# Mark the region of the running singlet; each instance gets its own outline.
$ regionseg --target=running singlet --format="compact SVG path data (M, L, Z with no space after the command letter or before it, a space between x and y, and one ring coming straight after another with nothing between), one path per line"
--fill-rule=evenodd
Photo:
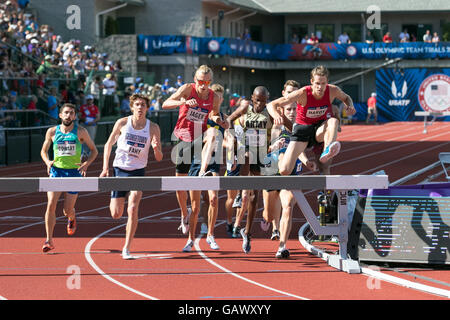
M150 121L147 119L146 125L143 129L139 130L134 129L132 125L132 116L129 116L126 124L122 129L117 142L117 148L115 154L115 158L113 162L113 166L128 171L145 168L147 166L149 149L151 143L150 138Z
M190 107L185 104L181 105L179 111L179 117L174 130L174 135L179 139L186 142L191 142L201 134L206 131L208 116L213 109L214 93L211 89L209 89L208 98L205 100L200 99L196 91L195 84L192 84L191 94L186 100L196 99L198 105L195 107ZM195 126L197 129L193 130Z
M74 125L72 131L66 134L60 131L60 124L56 128L55 135L53 143L54 161L53 166L57 168L64 169L75 169L79 168L78 163L80 163L82 148L82 146L78 138L78 126Z
M254 112L251 104L247 111L243 128L245 133L246 141L246 145L252 147L263 147L267 146L270 139L270 134L272 126L271 119L267 110L265 109L260 113Z
M325 92L322 98L318 100L312 95L312 90L311 86L306 86L307 99L306 106L303 106L297 103L297 108L296 123L303 125L310 125L315 124L330 117L332 113L332 108L329 95L329 87L327 84Z

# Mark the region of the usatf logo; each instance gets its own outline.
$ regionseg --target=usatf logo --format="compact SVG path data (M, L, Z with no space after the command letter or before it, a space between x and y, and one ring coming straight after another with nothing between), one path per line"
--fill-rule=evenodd
M407 81L405 80L404 79L402 86L401 84L401 88L397 87L396 82L392 80L391 88L391 92L394 99L389 100L389 105L392 106L406 106L410 103L410 99L402 99L406 97L408 89Z
M450 77L444 74L434 74L425 79L422 83L419 88L418 97L419 102L421 106L424 111L433 112L443 112L450 111Z

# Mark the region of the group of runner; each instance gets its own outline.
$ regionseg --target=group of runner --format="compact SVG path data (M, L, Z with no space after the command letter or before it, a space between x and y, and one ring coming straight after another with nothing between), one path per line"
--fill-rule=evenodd
M224 91L222 86L213 82L213 71L209 66L203 65L196 70L193 83L184 84L162 104L163 109L179 109L179 116L173 132L175 143L171 156L175 164L176 176L218 176L225 150L226 176L271 175L299 175L303 167L328 175L331 159L339 153L340 143L336 140L339 124L339 113L332 109L332 101L337 98L343 102L348 114L356 113L351 98L336 86L328 84L328 70L321 65L311 70L311 85L302 87L296 81L288 80L285 84L280 98L269 102L269 91L263 86L255 87L250 100L243 100L237 109L229 116L220 112ZM102 177L109 176L110 155L113 145L118 144L113 164L114 176L144 176L150 145L158 162L163 159L159 126L146 118L149 102L146 96L135 93L130 100L132 115L117 121L104 148ZM97 156L97 151L85 129L75 125L75 108L65 103L60 110L61 125L49 129L41 153L51 176L85 176L87 168ZM293 194L288 190L263 190L264 206L262 228L267 231L272 224L272 239L279 240L279 247L276 254L276 258L288 258L289 254L286 244L292 226ZM251 230L258 203L258 192L254 190L228 190L225 206L227 215L227 233L233 237L242 237L242 247L245 254L251 251ZM130 246L137 228L138 212L142 191L112 191L110 209L113 218L120 218L124 212L125 199L128 194L126 238L122 253L123 259L131 259ZM180 231L189 236L182 252L190 252L194 244L197 223L202 201L202 191L193 190L175 192L181 213ZM214 237L214 229L218 211L218 191L210 190L204 193L204 202L208 204L206 241L214 251L220 248ZM62 193L48 192L48 205L46 215L47 238L43 248L44 253L54 248L52 236L55 222L56 202ZM77 195L67 193L63 212L68 218L67 230L69 235L75 233L76 223L74 208ZM78 149L81 143L85 143L91 151L89 158L79 164ZM50 161L47 152L53 142L54 161ZM312 147L315 159L308 159L305 150ZM246 212L247 216L245 227L239 228ZM238 207L233 225L234 207ZM55 174L56 168L64 173Z

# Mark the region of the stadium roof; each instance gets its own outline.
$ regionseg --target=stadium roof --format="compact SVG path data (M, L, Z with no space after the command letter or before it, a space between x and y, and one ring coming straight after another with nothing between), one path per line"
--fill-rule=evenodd
M223 0L222 2L232 6L236 6L265 13L276 14L314 13L357 13L366 12L370 6L375 5L379 7L382 12L406 12L443 11L450 11L450 0L430 0L426 1L420 0L330 0Z

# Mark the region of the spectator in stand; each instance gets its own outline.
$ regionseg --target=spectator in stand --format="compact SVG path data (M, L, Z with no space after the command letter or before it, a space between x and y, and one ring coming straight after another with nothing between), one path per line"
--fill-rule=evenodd
M90 93L94 98L94 104L97 105L98 105L99 100L100 96L100 90L104 89L103 88L103 84L102 84L100 76L95 76L95 77L90 86Z
M168 95L169 93L170 86L169 81L169 80L167 77L164 81L163 85L161 86L161 90L163 94L164 95Z
M306 44L308 42L309 38L307 34L303 37L305 38L303 38L302 37L301 44Z
M298 35L295 33L292 35L292 37L290 41L291 44L298 44L300 42L299 39Z
M86 104L84 104L80 107L79 116L79 120L81 124L85 127L88 132L90 137L91 137L92 141L95 141L96 134L97 128L97 123L100 119L100 113L98 107L94 103L94 98L91 94L86 97Z
M366 40L365 40L367 44L373 44L375 40L370 30L369 30L366 36Z
M247 41L251 41L252 40L251 37L248 27L247 29L246 27L242 35L241 36L241 40Z
M115 101L116 89L117 85L111 73L108 73L103 81L103 95L105 96L104 107L102 114L106 116L108 115L112 115L114 112L114 105Z
M130 104L130 103L129 99L131 94L130 92L126 92L123 99L121 103L120 109L121 117L126 117L130 115L131 115Z
M393 41L392 37L391 36L390 32L387 32L383 37L383 42L386 43L392 43Z
M22 108L22 107L21 103L17 101L17 92L15 91L11 91L9 95L9 109L14 110L21 110Z
M213 34L211 28L209 24L206 24L205 27L205 37L213 37Z
M58 105L57 88L55 87L51 87L50 90L50 95L48 96L47 103L47 109L50 116L55 119L58 119L59 114Z
M432 43L439 43L440 41L440 40L439 36L437 32L434 32L433 35L432 39Z
M423 36L423 42L427 43L431 43L432 41L432 36L430 30L426 30L426 32Z
M351 42L351 41L347 33L345 32L343 32L338 38L338 39L337 43L340 44L350 44Z
M182 79L182 76L178 75L177 78L177 80L175 84L175 88L177 89L183 85L184 83Z
M307 42L309 44L310 44L314 45L319 43L319 38L314 34L316 33L311 33L311 35Z
M410 36L407 30L408 29L404 29L399 35L399 41L403 43L411 41L410 40Z

